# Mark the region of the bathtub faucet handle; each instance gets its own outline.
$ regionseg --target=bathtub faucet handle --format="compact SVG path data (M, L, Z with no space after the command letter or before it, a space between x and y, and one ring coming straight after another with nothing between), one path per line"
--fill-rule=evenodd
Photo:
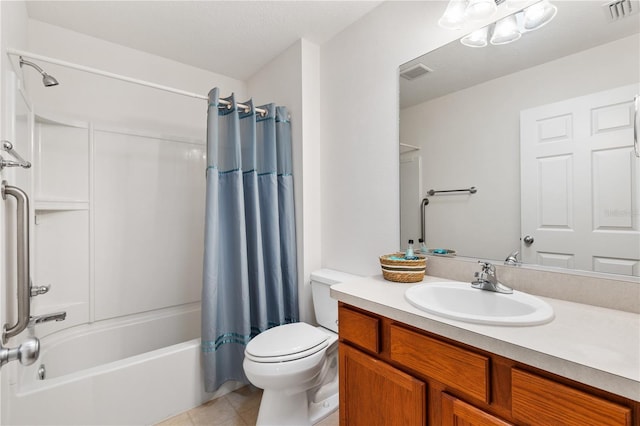
M30 296L33 297L40 295L46 294L51 289L51 285L47 285L45 286L31 286L30 289Z

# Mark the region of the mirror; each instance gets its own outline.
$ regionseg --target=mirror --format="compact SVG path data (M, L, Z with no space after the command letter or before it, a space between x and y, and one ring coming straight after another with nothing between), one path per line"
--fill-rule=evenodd
M510 44L473 48L455 41L400 66L400 139L401 248L411 239L417 243L423 225L427 248L451 250L455 255L492 260L500 264L516 249L523 263L634 276L640 276L640 160L633 154L634 95L640 91L640 13L614 20L608 19L601 1L553 1L559 11L552 22ZM401 77L405 71L415 71L416 64L423 64L429 72L411 80ZM427 194L429 190L444 191L473 188L478 188L475 194L467 191ZM423 224L419 206L426 197Z

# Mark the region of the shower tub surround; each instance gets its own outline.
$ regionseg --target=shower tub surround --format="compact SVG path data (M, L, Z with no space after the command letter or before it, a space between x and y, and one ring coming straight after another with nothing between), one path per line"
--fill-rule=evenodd
M8 371L7 408L2 410L2 424L92 425L96 424L151 424L201 404L216 395L227 392L236 385L230 385L215 394L203 392L200 341L200 296L202 277L204 194L204 141L159 133L143 126L133 129L39 112L33 118L33 146L30 154L34 165L31 191L34 214L32 263L34 285L51 284L51 292L32 299L33 316L62 311L67 313L66 320L35 325L29 332L41 340L40 360L28 368L13 366ZM44 365L45 379L39 380L40 365Z
M38 361L30 367L20 369L18 378L11 386L7 424L16 425L108 425L152 424L202 404L215 395L204 392L200 356L200 308L198 303L128 318L108 321L98 325L79 326L41 339L43 349ZM43 364L46 371L46 379L39 379L39 369ZM235 388L237 384L229 384L219 395Z

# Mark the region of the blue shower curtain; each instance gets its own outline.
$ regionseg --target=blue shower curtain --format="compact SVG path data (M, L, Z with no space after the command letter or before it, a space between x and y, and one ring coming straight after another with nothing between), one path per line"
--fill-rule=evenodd
M251 338L270 327L298 321L297 267L290 124L286 108L271 104L260 107L268 112L264 117L256 113L251 101L244 103L250 107L250 111L238 110L233 94L228 99L232 108L220 107L218 99L219 91L215 87L209 94L207 129L207 183L205 225L205 242L202 305L202 348L204 360L205 388L211 393L228 380L248 382L242 367L245 346Z

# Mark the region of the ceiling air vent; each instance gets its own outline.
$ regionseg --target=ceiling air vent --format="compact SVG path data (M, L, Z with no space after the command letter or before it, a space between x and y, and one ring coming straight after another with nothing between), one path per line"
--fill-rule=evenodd
M419 63L406 69L400 71L400 76L408 80L412 80L427 74L428 73L433 72L433 70L427 67L423 63Z
M631 15L637 13L640 9L638 2L634 2L630 0L617 0L604 4L603 6L606 18L610 22L616 21L623 18Z

